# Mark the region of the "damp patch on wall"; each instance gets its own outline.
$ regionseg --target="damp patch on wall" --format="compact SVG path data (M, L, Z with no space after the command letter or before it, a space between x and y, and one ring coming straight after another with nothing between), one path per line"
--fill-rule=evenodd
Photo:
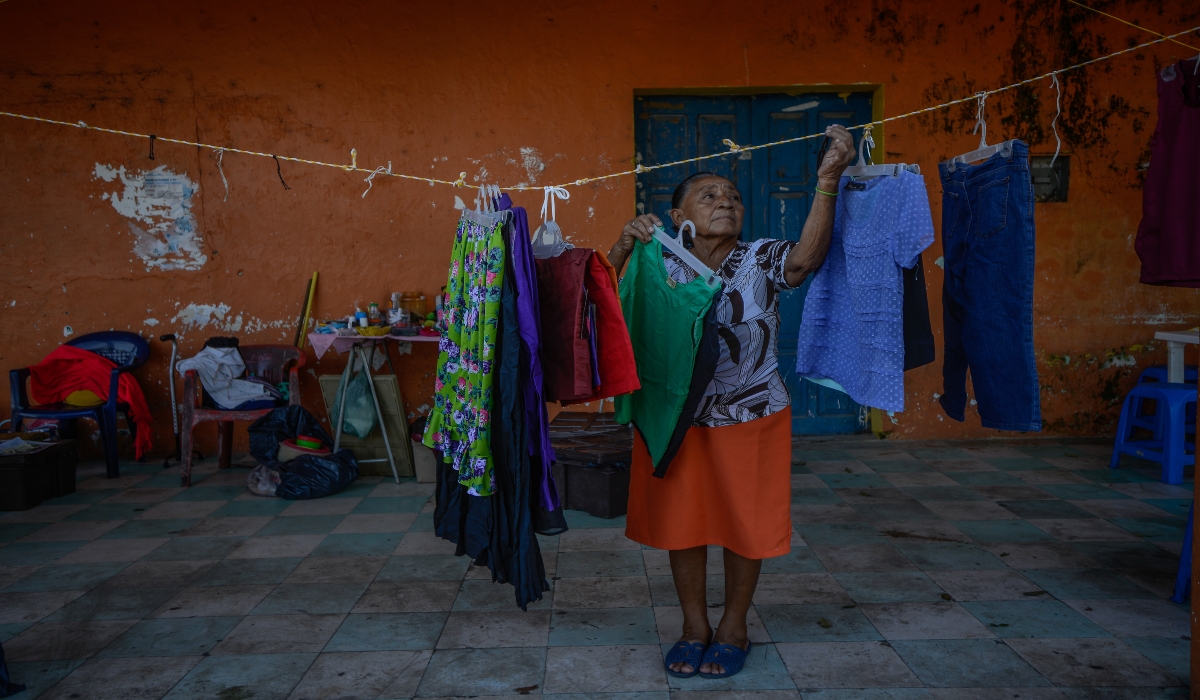
M104 192L100 198L109 202L117 212L128 219L129 229L135 240L133 251L149 270L200 270L208 258L202 251L203 243L192 208L194 195L199 187L184 174L175 173L163 165L148 171L137 171L96 163L92 176L106 183L119 183L121 189Z

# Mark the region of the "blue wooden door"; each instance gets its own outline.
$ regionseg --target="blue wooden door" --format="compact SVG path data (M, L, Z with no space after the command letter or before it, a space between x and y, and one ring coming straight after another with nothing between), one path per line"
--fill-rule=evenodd
M756 144L819 132L832 123L851 125L871 121L871 93L853 93L843 96L827 92L795 95L643 96L635 97L635 139L639 163L651 164L728 151L722 140L728 138L739 144ZM741 238L748 241L766 237L797 241L811 205L816 179L816 156L821 138L643 173L637 179L637 212L654 213L667 222L673 188L687 175L704 169L729 177L741 192L747 213ZM866 429L866 411L843 394L795 376L797 337L809 280L800 288L780 295L781 322L778 348L780 370L792 396L793 434L831 434L859 432Z

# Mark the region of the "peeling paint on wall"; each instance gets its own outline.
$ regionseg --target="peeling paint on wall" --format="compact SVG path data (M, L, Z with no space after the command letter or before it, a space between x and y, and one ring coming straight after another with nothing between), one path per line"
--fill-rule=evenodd
M530 183L536 184L538 175L545 169L545 165L537 149L529 147L521 147L520 152L523 166L526 171Z
M171 323L181 325L186 328L193 326L199 329L210 324L220 326L231 307L225 304L198 304L192 303L183 308L171 319Z
M176 174L163 165L149 171L126 171L125 166L115 167L96 162L92 177L108 183L120 180L125 190L102 193L101 198L109 202L118 213L129 219L129 229L135 240L133 251L143 262L148 270L199 270L208 259L201 249L203 244L192 209L192 197L199 187L184 174Z

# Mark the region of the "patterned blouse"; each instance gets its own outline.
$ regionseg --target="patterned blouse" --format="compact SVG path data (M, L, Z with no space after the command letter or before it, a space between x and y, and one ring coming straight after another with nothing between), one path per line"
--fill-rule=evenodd
M697 411L695 424L710 427L731 425L769 416L789 406L789 393L777 370L778 292L791 289L784 278L785 260L797 242L771 239L761 239L751 242L740 241L718 270L724 286L716 311L719 337L720 355L716 372ZM664 249L664 266L669 276L677 282L686 283L697 276L695 272L671 252Z

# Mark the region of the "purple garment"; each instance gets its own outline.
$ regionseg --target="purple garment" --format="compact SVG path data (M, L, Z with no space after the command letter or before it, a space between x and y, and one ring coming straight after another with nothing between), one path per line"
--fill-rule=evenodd
M498 210L508 210L513 213L512 232L509 248L517 288L517 317L520 335L528 353L528 371L522 375L522 390L524 398L532 468L535 472L535 478L540 485L541 504L546 510L555 511L561 508L552 471L556 456L550 441L548 427L549 420L543 393L543 374L540 356L540 307L538 299L537 273L532 251L526 210L522 207L514 207L509 194L502 194L497 201Z
M1149 168L1143 186L1143 216L1134 246L1142 264L1140 281L1144 284L1200 288L1200 209L1195 205L1200 199L1200 78L1197 70L1198 58L1181 60L1162 69L1158 77L1158 121L1152 138Z

